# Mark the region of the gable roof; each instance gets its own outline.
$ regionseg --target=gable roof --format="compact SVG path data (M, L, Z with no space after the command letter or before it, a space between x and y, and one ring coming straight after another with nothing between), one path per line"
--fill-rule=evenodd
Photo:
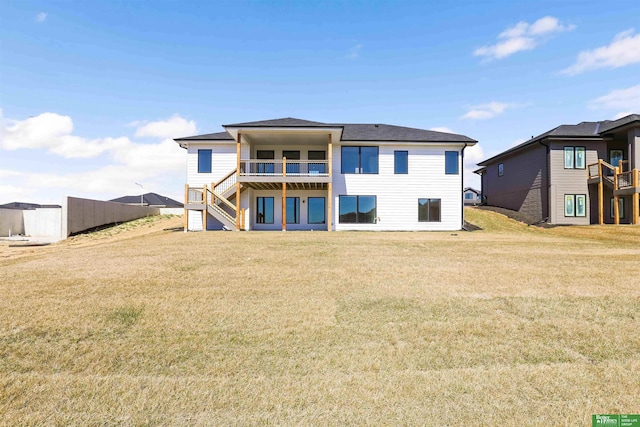
M288 117L288 118L273 119L224 125L225 128L269 127L278 128L342 128L341 141L383 141L406 142L430 142L463 143L474 144L478 141L463 135L384 124L359 124L337 123L324 123ZM178 138L174 141L221 140L233 140L232 136L226 132L216 133Z
M144 204L151 206L156 206L173 207L180 208L184 206L183 204L165 196L160 195L156 193L147 193L142 196ZM128 204L140 204L141 196L137 195L135 196L125 196L111 200L109 201Z
M607 120L595 122L584 122L574 125L570 125L564 124L557 127L521 143L477 164L480 166L486 166L490 163L507 155L541 141L546 138L585 138L589 137L596 138L602 138L604 134L618 128L637 122L640 124L640 115L636 114L633 114L614 121Z
M34 203L20 202L12 202L6 204L0 205L0 208L10 209L33 210L39 208L61 208L61 205L51 204L47 204L43 205Z
M465 187L463 191L464 192L470 191L478 195L482 194L481 193L480 191L471 187Z

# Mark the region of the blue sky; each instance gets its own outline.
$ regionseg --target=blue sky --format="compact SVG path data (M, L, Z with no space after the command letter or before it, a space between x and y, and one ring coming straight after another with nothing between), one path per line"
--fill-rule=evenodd
M0 204L16 200L58 204L64 195L104 199L140 193L140 187L180 200L185 179L185 154L171 138L220 131L222 124L282 117L295 117L324 122L381 123L451 131L472 137L481 143L467 154L466 184L478 186L479 178L470 173L476 162L561 124L617 118L629 112L640 113L640 2L636 1L504 1L468 2L384 1L253 1L54 1L0 0Z

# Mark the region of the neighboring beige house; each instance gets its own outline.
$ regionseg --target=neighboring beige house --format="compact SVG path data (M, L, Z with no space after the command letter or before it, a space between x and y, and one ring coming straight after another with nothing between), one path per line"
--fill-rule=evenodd
M251 230L460 230L463 225L462 183L464 149L478 142L462 135L382 124L347 124L323 123L290 118L224 125L224 132L175 139L187 152L187 183L185 187L185 230L211 230L216 229Z
M480 191L471 187L466 187L463 191L464 205L471 206L476 205L480 205L482 202L482 196Z
M584 122L574 125L562 125L477 164L482 167L476 171L482 178L481 193L486 204L519 211L539 220L545 220L552 224L602 224L606 223L639 224L640 203L639 199L640 187L640 114L632 114L614 121Z

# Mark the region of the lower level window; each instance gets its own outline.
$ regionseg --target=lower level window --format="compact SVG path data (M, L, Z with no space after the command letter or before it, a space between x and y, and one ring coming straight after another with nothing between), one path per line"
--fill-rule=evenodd
M376 196L339 196L339 223L375 223L377 208Z
M625 216L625 209L624 199L620 197L618 200L619 204L619 218L624 220ZM615 198L611 198L610 201L610 216L611 218L615 218L615 212L614 208L615 204Z
M582 194L564 194L565 213L565 217L586 217L586 195Z
M418 201L418 222L441 222L441 199L420 198Z
M308 218L307 220L308 224L323 224L326 222L325 219L326 212L325 203L325 197L308 197L307 201L308 205Z
M300 221L300 197L287 197L286 202L286 224L298 224Z
M274 221L273 215L274 211L274 197L257 197L256 216L256 223L261 224L272 224Z

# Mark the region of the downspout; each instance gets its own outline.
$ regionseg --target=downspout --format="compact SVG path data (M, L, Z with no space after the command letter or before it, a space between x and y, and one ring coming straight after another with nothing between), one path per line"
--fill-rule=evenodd
M461 189L460 193L461 201L461 230L464 229L465 218L464 209L464 151L467 147L469 145L465 142L463 147L461 151Z
M543 220L550 221L551 205L551 194L550 165L550 146L544 143L543 144L543 139L537 142L542 145L546 148L546 156L545 160L546 164L547 194L547 217L541 219Z

